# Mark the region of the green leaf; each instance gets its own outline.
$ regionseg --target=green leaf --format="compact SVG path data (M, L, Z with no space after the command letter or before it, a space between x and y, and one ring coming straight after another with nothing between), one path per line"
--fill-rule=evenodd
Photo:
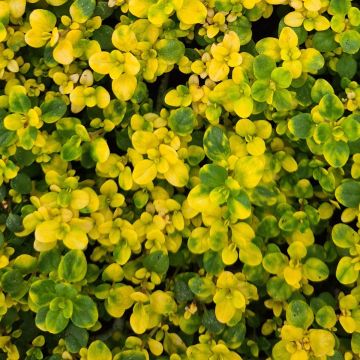
M251 214L251 203L249 198L247 194L244 190L241 190L237 195L233 196L231 196L228 200L228 209L230 213L234 219L244 219L248 218Z
M26 89L22 86L18 85L14 85L11 89L9 96L9 110L12 112L16 112L22 114L26 114L27 112L31 107L31 102L29 98L26 94Z
M69 282L78 282L84 279L87 269L87 263L86 258L82 250L72 250L67 252L60 262L58 270L58 274L60 278L65 280Z
M160 251L155 251L151 253L145 257L143 263L146 268L150 271L156 272L156 273L160 274L164 274L168 271L169 265L169 259L168 255L164 253L165 252L158 250Z
M358 332L356 332L352 334L351 343L351 348L354 353L358 355L360 354L360 333Z
M311 281L317 282L322 281L323 281L328 278L329 274L329 270L326 264L321 260L317 258L313 257L309 258L308 258L303 266L303 270L305 277Z
M81 156L82 152L82 148L80 146L81 140L79 136L78 135L74 135L62 146L60 154L61 158L65 161L72 161L77 159Z
M258 80L253 83L253 84L251 88L251 91L253 99L259 102L264 102L268 99L269 95L273 93L273 92L274 91L269 88L269 82L266 80Z
M203 260L204 268L207 273L212 275L216 275L220 273L224 268L224 265L221 258L221 255L217 252L209 250L204 255Z
M40 107L42 112L42 114L41 119L46 123L54 123L65 115L67 108L67 107L64 101L58 98L53 98L53 99L43 102Z
M359 242L360 238L359 234L353 229L348 225L346 224L339 223L334 226L331 233L333 242L335 243L335 245L341 248L350 248L354 246L355 244Z
M112 359L112 355L110 350L105 343L100 340L94 340L90 345L87 352L87 360L110 360Z
M23 277L22 273L18 270L9 270L2 275L1 280L1 286L4 292L8 294L13 298L17 300L22 298L26 293L28 288L26 282L23 278Z
M55 283L53 280L47 279L43 279L45 280L38 280L33 283L30 288L29 293L32 302L41 307L48 305L52 299L56 297Z
M210 126L206 131L204 135L204 140L203 140L205 152L209 159L216 161L226 160L231 153L229 141L227 137L221 127L215 126Z
M269 279L269 280L266 284L266 288L268 293L274 300L279 301L284 301L288 299L291 295L292 294L292 290L291 286L287 284L285 280L282 278L277 277L273 277Z
M327 94L334 94L334 90L330 83L324 79L317 79L314 84L311 90L311 98L312 98L314 102L319 103L322 98Z
M274 69L271 74L271 80L272 80L276 83L277 87L282 88L284 89L289 87L292 81L292 76L290 71L284 68L280 67Z
M81 328L90 328L95 325L95 324L98 319L98 311L95 303L89 296L83 295L78 295L73 301L73 313L71 319L74 324L75 325Z
M16 214L12 213L10 213L7 218L6 221L6 226L10 232L18 232L22 230L23 228L22 224L22 220L20 216Z
M224 185L227 178L228 174L226 169L220 166L213 164L205 164L200 170L199 176L200 178L201 183L210 188L215 188Z
M207 310L205 309L202 319L202 323L204 326L210 333L219 334L224 330L225 326L224 324L220 323L217 319L215 315L215 311L213 309Z
M342 116L344 111L344 107L341 101L336 95L332 94L325 94L320 101L318 109L321 116L325 118L327 120L334 121L338 119Z
M162 39L158 41L157 40L156 47L157 53L159 58L164 60L169 64L174 64L176 63L184 56L185 52L185 45L180 41L176 39Z
M58 266L60 262L61 258L59 250L55 248L48 251L41 252L39 256L38 267L40 272L46 274L47 274L58 269Z
M22 194L27 194L31 192L32 188L32 183L30 178L27 174L23 173L18 173L18 174L15 178L11 180L11 186L17 193Z
M195 125L196 119L195 115L193 111L190 107L182 107L172 111L168 119L168 123L170 128L177 134L181 136L185 136L191 134L193 130Z
M75 22L81 23L85 23L92 15L95 9L96 4L96 0L75 0L71 5L69 10L72 18Z
M337 141L331 140L325 143L323 147L323 154L326 160L332 167L339 168L344 166L347 162L350 154L350 151L349 147L347 143L341 140Z
M355 54L359 51L360 47L360 35L358 30L347 30L339 34L339 38L340 44L344 52L350 54Z
M295 300L290 302L286 310L286 319L290 325L301 328L306 329L311 325L314 319L314 315L309 305L305 302L301 300Z
M256 56L253 63L253 68L255 77L260 80L265 80L270 79L271 74L274 69L275 69L276 65L275 61L271 58L268 56L264 55L260 55Z
M69 319L64 317L62 311L58 310L49 310L46 315L45 320L45 322L46 330L53 334L57 334L63 331L66 327L69 321Z
M335 40L335 35L334 31L331 30L333 29L327 29L329 30L315 32L314 36L313 37L313 42L312 46L316 49L321 52L329 52L335 50L338 46L338 45Z
M311 115L307 113L302 113L293 117L289 120L288 127L291 133L297 137L301 139L305 139L310 136L311 136L313 123Z
M280 252L273 252L265 255L262 261L262 264L264 268L268 273L273 274L278 274L282 273L284 269L287 265L288 264L288 260L287 256L286 256Z
M292 109L292 104L293 104L292 100L292 96L290 92L286 89L278 89L274 92L272 105L279 111L287 111Z
M333 307L331 306L326 305L326 306L321 307L316 313L315 319L318 324L324 328L330 329L335 325L337 321L337 317Z
M356 75L358 67L358 63L351 54L343 53L339 58L336 64L336 71L340 76L341 77L345 77L351 79Z
M64 339L65 341L65 345L67 349L70 353L78 353L82 347L86 347L88 342L89 336L88 332L85 329L77 327L72 324L70 324L66 330Z
M336 277L340 283L347 285L350 284L354 283L358 278L359 271L354 268L355 263L352 263L352 258L350 257L345 257L341 258L337 266L336 273Z
M360 182L351 179L344 182L336 188L335 195L336 198L339 203L349 208L356 208L359 206L360 202Z
M328 11L330 15L341 15L345 16L348 12L351 6L351 0L331 0L330 3Z

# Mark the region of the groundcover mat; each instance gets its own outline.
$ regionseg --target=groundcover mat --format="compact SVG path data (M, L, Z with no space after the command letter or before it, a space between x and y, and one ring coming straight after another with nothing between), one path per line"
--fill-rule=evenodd
M272 360L360 360L360 69L360 3L353 0L0 0L0 360Z

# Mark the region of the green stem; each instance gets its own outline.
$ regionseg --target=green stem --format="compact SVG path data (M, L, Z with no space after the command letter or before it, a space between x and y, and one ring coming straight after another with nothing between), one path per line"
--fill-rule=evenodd
M169 81L170 73L165 73L162 78L160 82L160 83L156 100L155 111L157 113L159 113L163 104L163 100L165 95L165 92L167 89Z

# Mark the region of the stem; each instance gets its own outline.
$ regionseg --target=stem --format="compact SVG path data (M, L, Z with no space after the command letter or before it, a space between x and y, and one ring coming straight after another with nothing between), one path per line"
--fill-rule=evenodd
M166 89L167 89L169 81L170 73L165 73L162 78L159 85L157 97L156 99L155 112L158 113L160 112L162 105Z

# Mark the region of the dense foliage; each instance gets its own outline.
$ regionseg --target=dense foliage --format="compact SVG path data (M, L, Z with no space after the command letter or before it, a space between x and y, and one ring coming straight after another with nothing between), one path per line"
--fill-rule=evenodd
M293 360L360 359L360 80L358 68L360 41L360 3L348 0L0 0L0 2L0 359L163 360L225 360L254 359Z

